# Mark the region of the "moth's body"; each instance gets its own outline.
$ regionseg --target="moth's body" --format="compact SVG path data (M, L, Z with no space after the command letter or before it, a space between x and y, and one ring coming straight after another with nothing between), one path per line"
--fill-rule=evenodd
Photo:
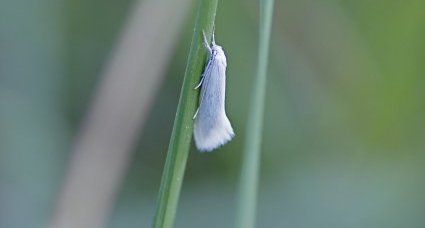
M201 151L210 151L226 143L232 139L234 135L232 127L225 111L225 92L226 70L227 64L224 52L221 46L215 44L214 35L211 47L208 44L204 34L204 44L209 52L209 59L200 83L197 87L201 86L200 100L198 109L195 115L194 137L197 148Z

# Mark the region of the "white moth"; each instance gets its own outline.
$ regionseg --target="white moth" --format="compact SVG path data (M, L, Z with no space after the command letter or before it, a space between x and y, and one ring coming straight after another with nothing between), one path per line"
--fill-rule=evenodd
M211 151L230 141L234 137L234 132L225 112L225 92L226 70L227 64L224 52L221 46L216 45L214 35L213 33L211 46L209 45L204 33L203 32L204 44L209 53L209 58L200 82L196 87L196 89L201 87L199 106L194 116L195 120L194 131L194 138L196 146L200 151Z

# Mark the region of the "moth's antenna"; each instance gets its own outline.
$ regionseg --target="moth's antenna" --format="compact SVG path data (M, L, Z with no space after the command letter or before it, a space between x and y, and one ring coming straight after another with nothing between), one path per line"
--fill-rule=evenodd
M215 23L213 26L212 40L212 44L215 45L216 44L215 41Z

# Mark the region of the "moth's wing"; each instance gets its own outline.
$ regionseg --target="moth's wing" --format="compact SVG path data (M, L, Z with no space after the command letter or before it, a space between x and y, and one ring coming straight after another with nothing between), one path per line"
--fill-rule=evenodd
M223 106L223 101L220 96L224 96L224 88L221 84L220 80L225 80L223 69L224 66L212 61L217 61L216 59L212 59L209 63L211 63L206 67L205 74L204 83L201 90L201 95L199 107L199 112L196 121L194 130L195 142L199 151L210 151L228 142L234 135L234 133L230 123L225 113Z

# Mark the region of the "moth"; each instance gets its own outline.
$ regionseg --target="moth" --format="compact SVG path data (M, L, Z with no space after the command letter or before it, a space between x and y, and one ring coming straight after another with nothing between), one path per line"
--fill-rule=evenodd
M215 37L213 32L211 46L208 42L204 32L203 33L203 44L208 51L209 57L199 84L194 88L196 89L200 88L199 106L194 116L195 121L193 134L196 146L200 152L206 152L211 151L229 142L235 136L233 129L225 111L225 99L226 71L227 63L225 54L222 47L215 43Z

